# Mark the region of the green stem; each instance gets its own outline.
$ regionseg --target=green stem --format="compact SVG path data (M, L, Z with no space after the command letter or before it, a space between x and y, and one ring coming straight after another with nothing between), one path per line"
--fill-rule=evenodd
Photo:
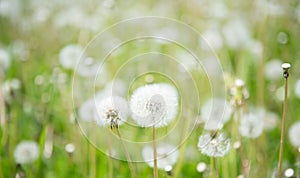
M136 174L134 170L134 169L129 153L125 144L126 143L124 143L118 128L116 128L117 132L119 138L125 153L125 154L128 164L131 174L132 178L136 178Z
M284 144L285 127L286 119L286 113L287 103L288 87L288 77L286 77L285 80L285 90L284 97L283 112L282 116L281 131L280 148L279 156L278 167L278 178L279 178L283 177L281 176L282 168L282 164Z
M152 137L153 135L152 139L153 147L153 160L154 158L153 162L154 160L153 174L154 178L158 178L157 162L157 152L155 138L155 126L153 126L153 132Z

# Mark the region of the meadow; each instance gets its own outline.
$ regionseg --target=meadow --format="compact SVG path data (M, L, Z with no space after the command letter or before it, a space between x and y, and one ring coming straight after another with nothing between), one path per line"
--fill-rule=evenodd
M300 3L296 0L257 0L253 1L215 0L137 1L103 0L99 1L89 0L85 1L0 0L0 178L14 177L18 178L31 177L59 178L64 177L103 177L107 178L142 177L260 178L300 178L300 46Z

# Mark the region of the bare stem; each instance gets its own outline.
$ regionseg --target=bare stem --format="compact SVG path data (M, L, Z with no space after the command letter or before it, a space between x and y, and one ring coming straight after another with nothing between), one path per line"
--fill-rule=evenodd
M124 150L125 154L128 164L128 166L129 166L132 178L136 178L136 174L134 170L134 169L129 153L125 144L123 141L123 140L119 131L118 127L116 128L117 132L117 133L121 142L122 146Z
M152 139L153 143L153 157L154 161L153 159L154 163L153 172L154 178L157 178L158 177L157 164L157 152L155 138L155 126L153 126L153 132L152 136L153 135Z
M282 161L284 145L285 126L286 120L286 113L287 103L288 87L288 73L286 70L284 74L285 84L285 91L284 96L283 111L282 115L281 130L281 131L280 148L278 164L278 178L280 178L283 176L281 175L282 169Z

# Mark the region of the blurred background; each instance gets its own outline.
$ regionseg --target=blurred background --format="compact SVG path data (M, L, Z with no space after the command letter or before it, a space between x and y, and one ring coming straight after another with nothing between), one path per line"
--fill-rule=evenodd
M180 98L178 115L175 121L165 127L156 130L162 146L167 141L174 146L175 161L168 161L159 172L159 177L212 177L213 170L219 173L215 177L275 177L279 153L280 131L284 89L281 64L285 62L291 63L289 81L287 119L283 159L283 177L299 177L300 173L300 72L300 46L300 3L296 0L264 0L246 1L218 0L212 1L204 0L126 1L112 0L96 1L90 0L84 1L0 0L0 130L0 177L130 177L130 171L124 155L110 157L112 150L108 153L106 141L117 139L109 127L99 127L93 121L93 99L100 99L112 92L129 100L131 95L135 89L146 84L161 82L174 84L178 90ZM201 135L219 129L230 139L230 149L225 156L213 158L204 154L197 144ZM134 168L138 177L153 177L151 165L144 162L142 152L144 144L139 147L128 144L129 151L135 161ZM213 111L208 117L223 115L224 106L215 110L209 103L208 110L206 103L217 97L228 104L228 117L219 128L210 128L204 111ZM124 139L135 142L151 141L151 130L125 125L120 130ZM139 22L135 26L115 25L126 20L144 16L152 16L165 17L169 19L156 24ZM145 31L170 40L152 39L135 40L131 42L123 41L136 33ZM211 88L214 83L219 83L220 96ZM171 41L178 41L183 47ZM196 51L198 60L193 55ZM151 55L142 55L151 52Z

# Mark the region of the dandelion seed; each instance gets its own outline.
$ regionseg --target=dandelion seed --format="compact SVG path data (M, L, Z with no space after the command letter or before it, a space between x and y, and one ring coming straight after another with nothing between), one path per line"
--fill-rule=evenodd
M105 127L109 126L112 128L116 127L117 128L126 121L129 114L129 110L127 101L121 97L117 96L110 96L98 102L96 101L96 113L95 119L97 124Z
M75 68L77 64L80 59L81 55L83 55L83 50L79 45L71 44L66 46L60 51L59 56L59 61L62 66L67 69L73 69Z
M158 145L156 149L157 149L157 168L163 170L168 167L173 165L177 162L179 153L175 146L168 144L165 143ZM151 146L147 146L143 148L142 153L144 160L152 169L154 165L153 152L153 147Z
M241 116L239 128L239 131L242 136L251 138L255 138L259 137L262 133L264 128L264 120L265 114L264 110L260 109L252 109L254 110L250 112Z
M177 90L173 86L168 84L161 83L159 84L153 84L144 86L139 88L135 90L131 98L130 102L130 106L132 113L132 117L137 123L139 125L143 127L149 127L153 126L158 127L166 126L176 117L178 108L178 95Z
M221 129L226 122L229 121L230 118L232 114L232 109L229 103L224 99L217 98L213 98L209 100L203 105L203 106L201 110L201 116L205 123L205 130L216 130Z
M22 164L34 162L38 157L39 155L39 147L37 143L32 141L23 141L17 145L14 152L14 156L16 163Z
M299 148L300 146L300 122L297 122L293 124L290 128L288 134L289 134L289 138L290 142L294 147Z
M217 133L213 135L209 133L205 133L207 134L204 134L199 137L198 148L202 154L212 157L222 157L226 155L229 151L230 149L231 143L230 139L226 137L224 133Z

